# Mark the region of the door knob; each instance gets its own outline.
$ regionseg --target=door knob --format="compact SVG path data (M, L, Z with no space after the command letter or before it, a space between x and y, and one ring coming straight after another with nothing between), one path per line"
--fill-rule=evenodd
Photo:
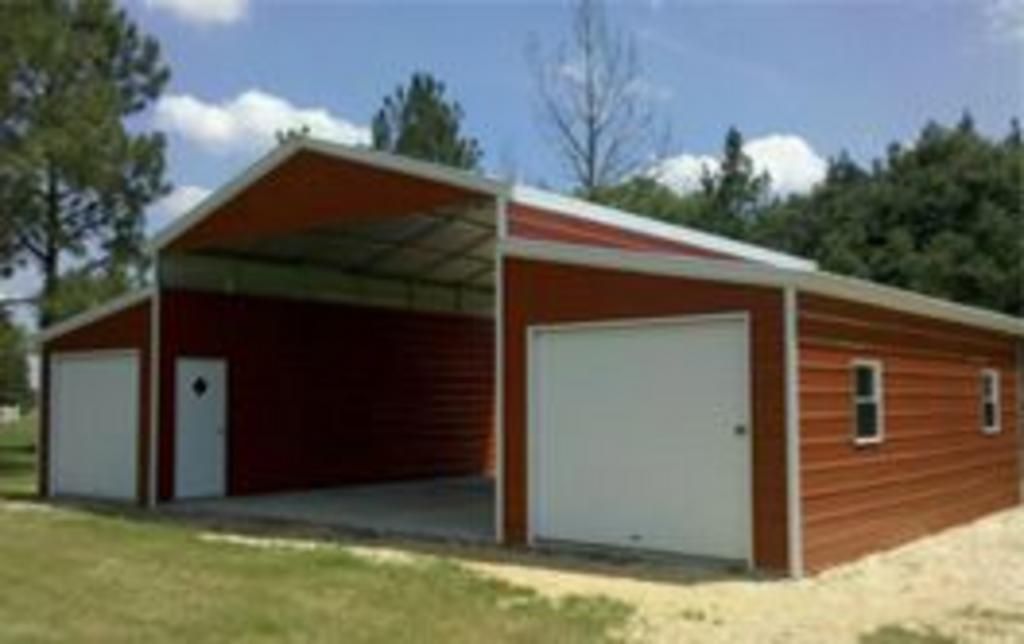
M748 430L746 424L737 424L734 428L734 434L737 436L746 436Z

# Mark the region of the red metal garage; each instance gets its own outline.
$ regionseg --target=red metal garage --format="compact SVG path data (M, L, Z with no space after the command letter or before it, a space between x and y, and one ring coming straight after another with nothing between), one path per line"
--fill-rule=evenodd
M487 537L510 543L575 543L743 560L756 568L794 573L818 569L1020 502L1019 350L1024 321L824 273L805 260L547 193L388 155L302 140L284 144L155 240L156 286L44 332L45 387L63 359L106 350L134 350L140 372L137 412L136 500L144 504L196 497L255 498L288 490L473 478ZM104 488L100 479L52 490L53 470L89 471L88 463L49 462L53 439L91 428L62 421L77 412L69 387L90 387L83 377L45 394L42 491L70 495ZM465 499L435 486L415 498L422 507L453 509L432 519L449 520Z

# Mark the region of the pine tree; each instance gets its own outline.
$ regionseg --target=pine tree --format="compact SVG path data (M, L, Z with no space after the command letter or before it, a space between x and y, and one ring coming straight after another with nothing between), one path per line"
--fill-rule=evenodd
M36 269L43 279L43 303L57 293L65 266L70 259L98 266L136 261L141 257L145 207L169 189L164 179L164 138L161 134L144 132L126 121L146 109L159 95L170 76L155 40L141 33L123 10L116 8L110 0L36 0L32 2L0 2L0 156L0 266L7 272L26 266ZM45 306L39 308L41 326L51 321Z
M476 139L462 134L460 128L465 115L458 101L449 101L445 95L445 85L429 74L420 72L413 75L407 87L398 87L392 95L386 97L372 121L372 135L373 147L414 158L436 162L464 169L478 169L483 154Z
M760 209L765 205L769 194L770 178L766 173L757 173L750 158L744 151L743 135L733 126L727 132L723 146L723 153L719 168L715 170L705 168L701 180L701 193L705 201L705 212L699 225L708 230L736 238L747 237Z

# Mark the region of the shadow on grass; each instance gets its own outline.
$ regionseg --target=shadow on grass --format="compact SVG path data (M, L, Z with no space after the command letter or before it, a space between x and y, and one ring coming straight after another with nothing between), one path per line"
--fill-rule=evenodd
M369 529L305 523L293 520L233 516L211 512L180 511L170 503L155 510L90 500L62 499L49 502L56 506L71 508L98 516L116 518L156 525L166 525L213 533L237 535L255 538L294 539L313 541L331 545L396 550L464 563L482 563L677 585L692 585L742 581L779 582L782 577L753 572L738 566L728 567L719 562L679 557L653 557L620 551L545 549L503 546L492 544L385 534Z
M859 637L859 644L957 644L957 639L943 634L932 628L926 628L922 630L913 629L900 625L886 625Z
M20 457L35 459L36 449L34 445L6 445L0 444L0 464L4 459Z
M0 499L25 501L38 498L36 468L33 448L29 448L10 446L2 446L0 450ZM18 454L17 458L10 458L11 453Z

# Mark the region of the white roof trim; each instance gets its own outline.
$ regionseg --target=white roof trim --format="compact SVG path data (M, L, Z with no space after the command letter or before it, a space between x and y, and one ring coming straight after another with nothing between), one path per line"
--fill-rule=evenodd
M683 243L735 257L754 261L776 267L797 270L813 270L818 267L813 261L679 225L665 222L567 196L522 185L515 185L512 189L512 200L518 203L646 235Z
M305 137L300 137L280 144L249 167L158 233L150 243L150 249L159 251L290 158L302 151L309 151L375 168L446 184L472 191L495 196L507 192L507 184L466 171L373 150L342 145Z
M900 289L819 271L796 270L752 265L739 261L689 258L665 254L642 253L545 241L506 239L500 245L501 252L506 255L528 259L657 275L709 280L748 285L780 288L794 287L798 290L877 306L894 310L1024 337L1024 319L951 302Z
M106 317L129 308L145 301L152 297L154 290L151 286L141 290L130 292L114 298L100 305L82 312L39 332L35 336L36 344L42 344L98 321Z

